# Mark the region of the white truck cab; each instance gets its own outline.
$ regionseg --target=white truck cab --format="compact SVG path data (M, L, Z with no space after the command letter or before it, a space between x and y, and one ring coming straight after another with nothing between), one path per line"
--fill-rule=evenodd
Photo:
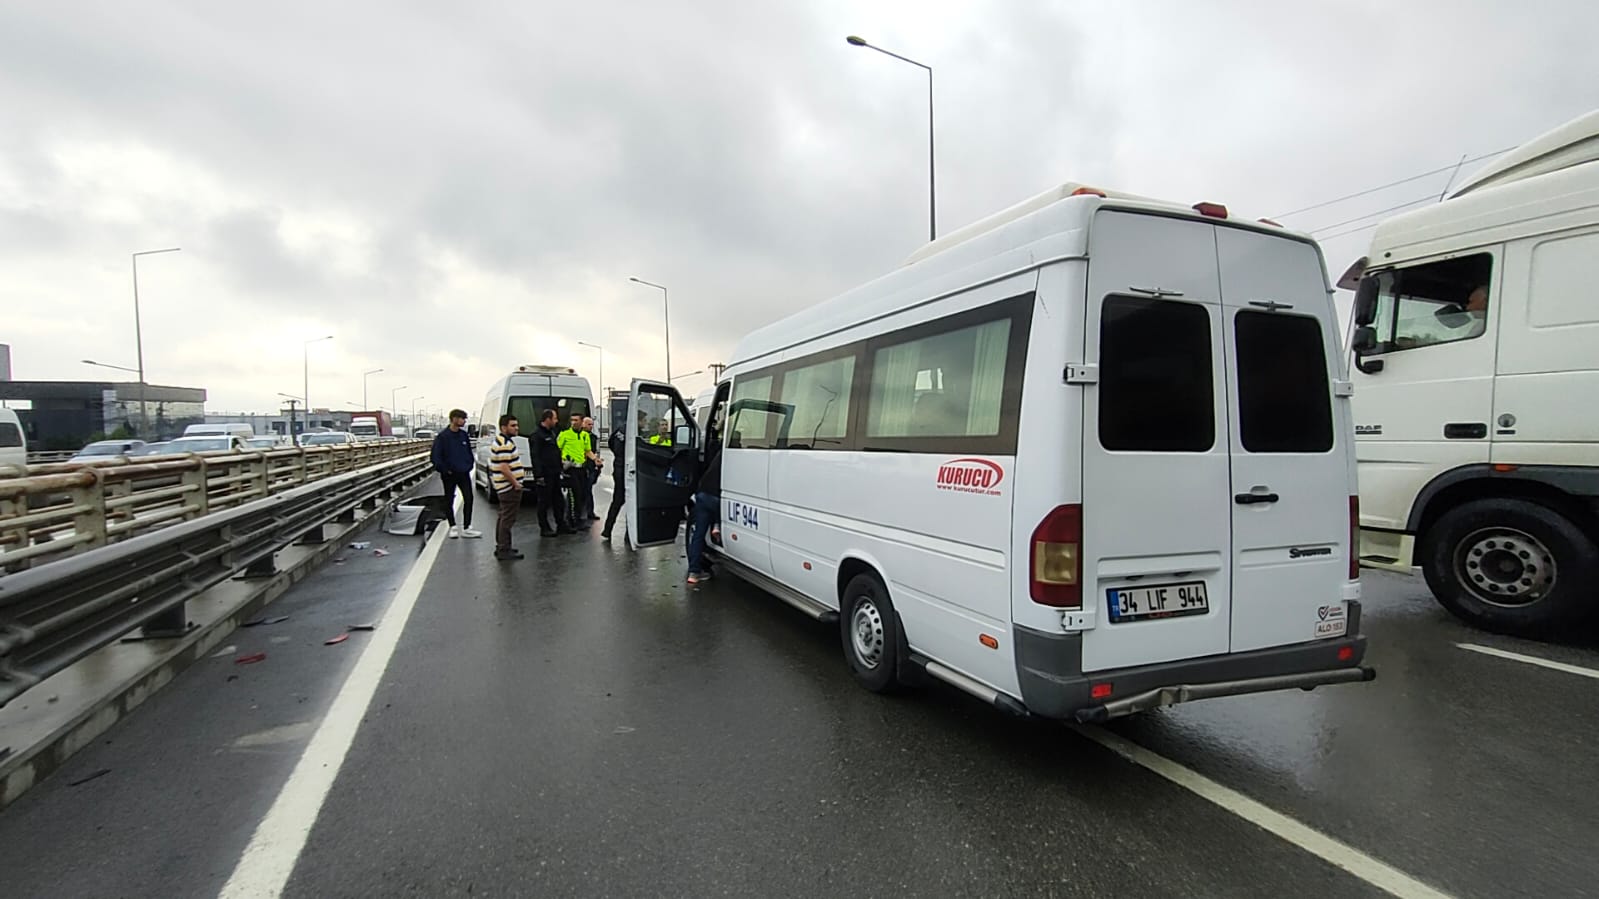
M665 382L633 383L625 471L629 531L636 546L674 542L701 455L720 460L716 565L837 629L846 663L868 690L937 678L1006 711L1092 722L1189 700L1368 680L1353 541L1355 478L1352 417L1331 290L1317 244L1270 223L1240 220L1217 204L1183 205L1066 184L927 245L898 270L750 334L739 342L703 416Z
M1400 215L1378 225L1369 255L1354 264L1339 285L1356 289L1352 340L1362 564L1407 572L1418 565L1439 602L1464 620L1487 629L1530 636L1548 635L1595 618L1599 602L1599 380L1599 111L1592 112L1510 151L1461 184L1444 202Z

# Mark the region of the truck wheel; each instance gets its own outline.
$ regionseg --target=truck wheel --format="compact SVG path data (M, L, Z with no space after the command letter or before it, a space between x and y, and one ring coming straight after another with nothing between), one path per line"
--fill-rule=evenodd
M1599 579L1599 549L1592 539L1563 515L1542 503L1517 499L1492 499L1469 502L1445 513L1433 525L1422 556L1422 566L1428 585L1443 606L1468 623L1492 631L1526 637L1545 637L1592 620L1599 605L1591 594L1592 585Z
M845 655L854 677L861 685L874 692L893 692L898 685L896 677L899 648L898 620L887 590L874 574L859 574L846 585L841 604L841 636Z

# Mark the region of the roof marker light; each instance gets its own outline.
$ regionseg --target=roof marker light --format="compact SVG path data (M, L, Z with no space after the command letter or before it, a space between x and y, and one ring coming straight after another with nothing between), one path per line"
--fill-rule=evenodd
M1204 216L1224 219L1228 218L1228 212L1225 206L1221 204L1205 202L1193 204L1192 208Z

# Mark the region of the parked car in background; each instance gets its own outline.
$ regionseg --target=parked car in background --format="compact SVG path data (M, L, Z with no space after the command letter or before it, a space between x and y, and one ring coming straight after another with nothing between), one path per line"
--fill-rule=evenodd
M436 433L433 429L425 428L418 428L412 435L414 439L425 440L432 440Z
M235 435L218 435L214 436L187 436L174 439L161 448L157 455L175 455L179 454L226 451L241 452L250 449L243 438Z
M137 450L130 453L130 457L147 457L161 455L165 449L169 445L169 441L160 441L145 444Z
M355 436L347 432L330 431L300 435L300 446L339 446L354 445L360 442Z
M91 442L67 461L72 462L97 462L113 460L119 457L129 457L138 455L145 445L145 441L133 439L117 439Z
M249 448L257 450L271 450L285 447L286 445L281 438L273 435L264 435L248 438L245 442Z

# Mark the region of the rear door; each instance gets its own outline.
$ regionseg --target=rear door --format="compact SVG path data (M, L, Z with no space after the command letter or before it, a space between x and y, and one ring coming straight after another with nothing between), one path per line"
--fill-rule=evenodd
M1310 243L1224 226L1216 229L1230 384L1231 503L1234 556L1231 648L1234 653L1344 634L1342 587L1349 580L1350 492L1349 455L1353 435L1345 433L1343 399L1334 397L1338 352L1337 330L1320 255Z
M625 475L626 495L625 511L630 543L634 549L674 542L685 516L698 463L698 428L677 391L667 384L634 380L631 385L629 407L634 413L628 422Z
M1224 653L1229 649L1231 501L1222 312L1213 225L1204 222L1104 210L1095 216L1090 236L1084 358L1098 379L1084 391L1081 571L1085 611L1094 612L1094 626L1083 635L1083 669L1092 671Z

